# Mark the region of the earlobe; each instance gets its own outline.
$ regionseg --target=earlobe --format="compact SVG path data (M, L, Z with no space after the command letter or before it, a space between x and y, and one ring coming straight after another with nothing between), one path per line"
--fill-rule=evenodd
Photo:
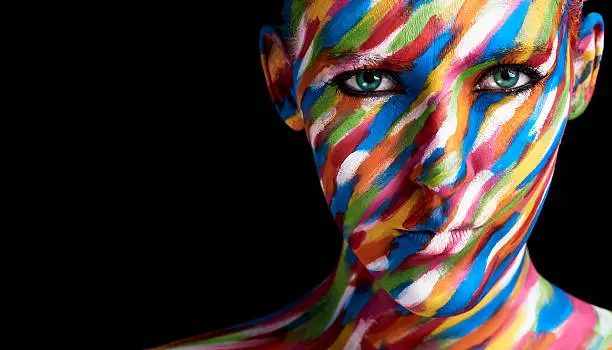
M594 90L603 52L604 36L604 26L602 16L596 13L591 13L583 19L580 27L580 31L577 45L573 53L574 82L572 96L571 110L569 118L571 120L580 116L586 109L592 97Z
M285 122L294 130L303 130L304 127L302 115L296 101L291 60L285 48L283 41L276 28L272 26L264 26L260 33L260 53L262 66L268 86L269 93L278 113Z

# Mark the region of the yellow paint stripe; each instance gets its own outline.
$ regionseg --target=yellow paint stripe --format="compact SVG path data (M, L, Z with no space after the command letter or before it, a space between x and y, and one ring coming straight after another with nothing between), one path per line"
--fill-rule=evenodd
M525 309L520 309L516 315L513 322L510 327L506 328L504 332L498 337L493 339L493 341L486 346L486 349L507 349L509 344L515 344L515 337L519 334L518 329L523 325L525 318Z
M529 47L533 47L538 36L541 30L542 16L547 12L549 0L535 0L530 6L520 31L519 30L518 38L520 38L520 42ZM518 57L518 61L526 61L530 56L529 52L522 52Z
M331 350L342 350L350 338L354 331L355 327L353 324L349 323L345 327L336 340L329 348Z
M398 227L402 227L403 223L414 211L418 207L419 203L422 199L422 191L415 191L412 195L400 208L392 217L385 222L386 226L397 228Z
M511 191L515 190L518 185L538 166L546 152L548 147L553 141L554 137L556 137L558 130L558 125L555 126L548 129L541 139L536 141L533 147L529 150L524 158L510 175L510 180L503 190L504 198Z
M316 1L308 7L310 7L310 18L314 20L315 19L322 21L325 17L331 7L334 3L333 1Z

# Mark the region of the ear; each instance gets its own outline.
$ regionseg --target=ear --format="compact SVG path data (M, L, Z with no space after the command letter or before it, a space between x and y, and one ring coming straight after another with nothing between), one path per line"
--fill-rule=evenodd
M271 98L281 118L294 130L303 130L304 127L302 115L296 101L292 65L290 57L285 49L284 42L278 32L277 28L272 26L264 26L260 33L260 53L262 65Z
M602 16L596 13L591 13L583 19L580 28L577 46L573 52L574 80L571 109L569 119L571 120L580 116L586 109L592 97L594 90L602 56L604 41L604 26Z

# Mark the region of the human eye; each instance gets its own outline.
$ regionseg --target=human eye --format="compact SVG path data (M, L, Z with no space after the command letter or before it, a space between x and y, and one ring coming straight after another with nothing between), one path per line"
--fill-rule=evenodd
M514 94L529 90L543 79L543 76L533 68L527 65L498 65L488 70L479 80L474 91L477 92L492 92L508 94Z
M396 94L401 92L402 86L397 77L395 72L381 69L364 69L343 73L334 78L331 83L337 86L342 93L351 96L361 97L382 96Z

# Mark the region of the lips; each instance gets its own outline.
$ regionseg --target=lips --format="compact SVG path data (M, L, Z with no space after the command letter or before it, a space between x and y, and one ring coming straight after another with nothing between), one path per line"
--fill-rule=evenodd
M404 234L411 239L413 239L422 244L426 244L425 248L416 253L417 255L426 256L448 255L452 255L457 253L464 249L467 244L474 235L475 229L467 228L462 229L457 229L440 232L437 233L432 231L408 231Z

